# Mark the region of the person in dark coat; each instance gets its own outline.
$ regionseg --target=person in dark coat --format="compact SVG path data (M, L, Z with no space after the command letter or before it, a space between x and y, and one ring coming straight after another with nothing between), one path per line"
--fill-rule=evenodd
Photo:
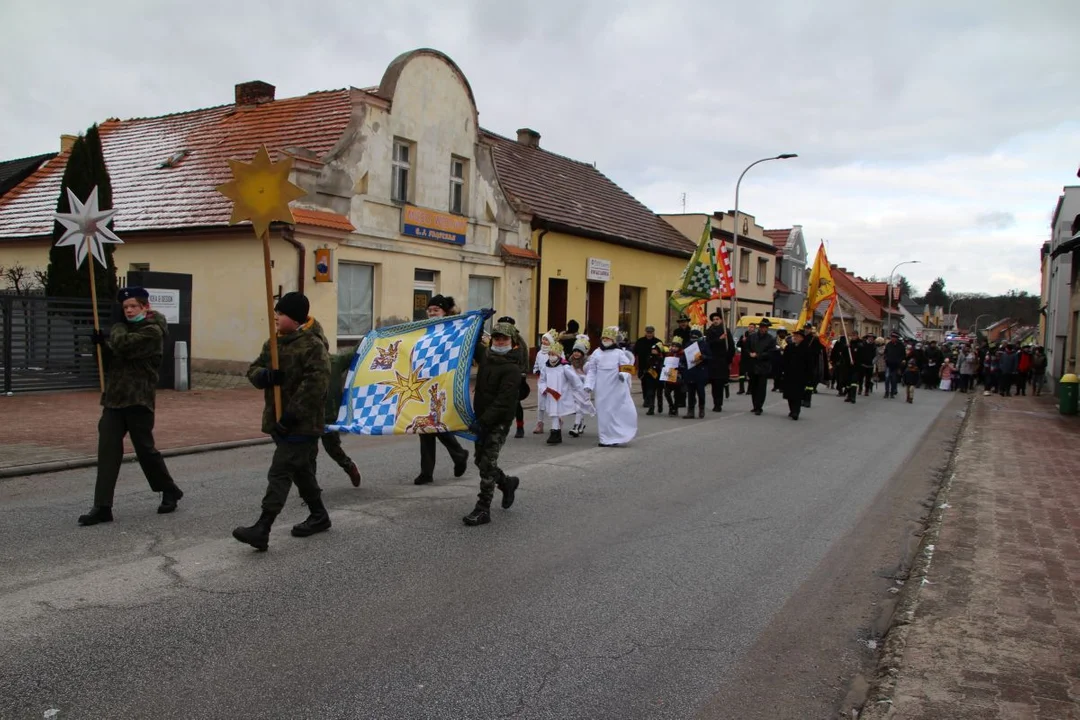
M870 396L873 387L874 365L877 352L874 335L868 334L853 347L853 351L856 367L856 382L859 388L859 393L865 396Z
M783 374L783 368L782 357L784 349L789 341L787 330L784 328L777 329L777 343L771 357L773 384L773 392L778 392L782 391L782 387L781 382Z
M729 380L731 364L735 357L736 347L730 332L724 327L722 314L715 312L710 315L710 324L705 331L706 342L710 353L708 371L708 381L711 386L711 391L713 404L712 412L722 412L726 386Z
M828 382L829 378L828 365L828 353L824 345L815 333L815 329L812 323L808 322L804 328L804 342L807 346L807 350L809 366L809 373L804 391L803 407L810 408L812 397L816 392L816 385L822 382Z
M462 446L454 434L448 433L418 434L420 446L421 466L420 474L412 481L417 485L430 484L434 479L433 475L436 462L436 442L441 443L447 450L453 462L454 477L461 477L468 469L469 451ZM457 314L455 299L449 296L435 295L429 301L427 312L428 318L444 317Z
M836 384L836 388L839 396L845 396L847 393L847 387L852 371L852 364L847 341L845 337L841 336L834 343L830 353L830 359Z
M683 417L687 419L695 418L695 405L698 409L698 418L705 418L705 388L708 380L711 357L710 350L700 331L695 329L691 331L690 336L691 347L696 345L701 356L696 365L690 368L685 350L680 360L679 370L686 390L687 404L687 413Z
M748 375L747 369L754 363L750 363L749 352L747 345L748 340L757 330L757 323L750 323L746 331L739 340L737 344L740 358L739 369L739 389L737 394L746 394L746 382Z
M654 326L648 324L645 328L645 335L635 341L632 351L635 357L637 377L642 382L643 394L643 407L647 408L651 407L650 396L646 389L656 390L646 378L651 362L652 348L661 342L660 338L656 337Z
M577 337L580 331L580 325L576 320L572 319L568 321L566 330L558 336L558 341L562 346L564 350L564 357L568 358L572 354L574 345L577 341Z
M763 318L758 324L758 331L753 334L747 333L744 337L746 341L745 350L747 357L747 366L745 373L749 381L750 391L752 398L752 412L756 415L761 415L768 388L768 378L771 371L771 354L776 345L776 340L768 331L771 323L767 318Z
M168 323L162 314L150 309L149 294L144 288L132 286L120 289L117 299L124 314L124 320L113 325L108 335L94 330L92 341L101 348L105 374L105 384L100 403L104 407L99 424L98 460L93 507L89 513L79 516L78 525L87 526L113 521L112 508L115 488L124 455L123 440L125 434L130 438L140 466L152 491L161 493L161 502L157 510L161 515L175 511L183 493L175 483L160 452L156 448L153 435L156 393Z
M885 384L885 399L896 398L901 373L906 365L906 349L900 341L898 332L892 332L889 340L884 347L884 360L886 369Z
M793 332L782 354L783 376L781 385L784 398L788 401L789 409L789 417L794 420L798 420L800 413L810 368L810 361L807 351L808 347L805 342L804 330L798 329Z

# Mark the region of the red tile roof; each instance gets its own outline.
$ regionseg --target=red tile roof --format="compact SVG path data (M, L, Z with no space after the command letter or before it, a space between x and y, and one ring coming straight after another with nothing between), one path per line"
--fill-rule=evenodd
M888 290L888 282L870 282L854 279L859 288L880 302L884 304ZM900 301L900 286L894 285L892 289L893 299L894 304Z
M283 151L305 150L322 159L342 137L353 113L350 90L334 90L247 106L227 105L149 118L122 120L110 119L99 126L112 186L117 232L227 225L231 212L231 202L216 191L215 187L232 177L226 159L250 160L258 146L264 143L276 161ZM0 238L49 235L53 228L52 216L58 199L65 158L62 154L57 161L50 161L0 200ZM162 166L172 157L172 166Z
M774 281L775 290L780 293L792 294L792 290L783 281L778 278L777 277Z
M342 215L325 211L321 211L298 208L292 208L292 213L297 225L307 225L350 232L356 229L348 218Z
M536 225L615 243L686 258L694 252L696 245L592 166L539 148L525 145L485 130L481 138L491 145L500 185L520 211L532 214Z
M842 298L868 319L880 321L883 315L883 308L879 302L859 286L865 283L860 283L856 278L834 264L831 264L832 275L838 291Z
M505 253L512 256L532 260L539 260L540 256L532 250L504 244L501 246L501 250Z
M789 236L791 232L791 228L783 229L764 230L764 234L769 238L777 249L781 250L786 247Z

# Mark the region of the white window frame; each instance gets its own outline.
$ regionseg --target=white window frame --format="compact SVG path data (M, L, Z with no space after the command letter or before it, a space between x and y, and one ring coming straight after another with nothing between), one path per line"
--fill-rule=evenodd
M355 340L362 338L374 328L376 269L375 265L364 263L338 262L336 281L338 285L338 298L337 317L338 339ZM342 321L343 315L349 314L342 311L341 300L342 290L352 267L364 267L370 270L370 294L368 300L368 310L367 314L370 319L368 329L360 333L348 331L356 328L343 328ZM363 318L363 312L350 314L356 314Z
M411 200L412 170L415 144L402 138L395 138L393 142L391 199L396 202L407 203Z
M495 299L498 289L498 278L489 276L474 275L470 275L468 279L468 289L467 298L468 310L475 310L482 309L484 302L480 300L480 307L473 307L474 303L474 281L489 281L491 288L490 307L495 308ZM485 329L489 331L493 325L491 317L484 324Z
M463 215L467 213L466 179L468 163L466 159L451 155L449 186L449 199L448 204L449 212L456 214ZM457 207L455 207L455 194L456 192Z
M768 262L767 258L758 257L757 260L757 269L756 273L757 277L756 282L759 285L766 285L768 278Z

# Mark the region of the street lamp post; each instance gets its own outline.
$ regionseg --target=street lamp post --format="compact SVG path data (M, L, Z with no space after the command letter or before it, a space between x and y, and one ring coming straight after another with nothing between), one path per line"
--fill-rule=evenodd
M794 153L787 153L772 157L763 158L752 163L743 170L738 179L736 186L734 218L732 266L733 272L733 289L737 287L740 271L739 264L740 260L738 247L739 227L738 219L739 197L739 192L742 179L751 168L760 163L773 160L784 160L799 157ZM733 293L730 303L728 327L734 328L737 320L736 313L737 293Z
M975 324L975 341L978 342L978 324L980 319L984 317L991 317L991 314L982 314L976 317Z
M956 301L956 298L953 298L950 302L948 308L947 315L952 317L952 309L953 305ZM955 332L958 326L957 318L953 318L951 326L951 331Z
M889 329L890 333L893 329L893 322L892 311L888 309L892 303L892 282L896 269L905 264L917 264L921 262L917 260L911 260L907 261L903 261L894 266L889 275L887 286L886 303L886 309L889 314L888 319Z

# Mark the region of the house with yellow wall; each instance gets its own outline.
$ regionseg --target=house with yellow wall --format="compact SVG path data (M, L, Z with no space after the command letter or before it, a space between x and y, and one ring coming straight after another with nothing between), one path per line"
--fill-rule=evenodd
M593 166L540 148L540 134L525 127L512 139L488 132L482 133L485 142L490 144L500 185L518 212L523 226L520 235L529 234L529 248L540 257L533 276L533 303L529 325L534 328L533 342L549 328L564 330L571 319L596 342L604 326L618 325L631 341L643 334L645 325L654 325L658 334L666 337L670 328L668 299L698 242L690 241Z
M132 120L107 120L99 126L116 212L114 229L124 241L113 256L122 279L128 270L190 274L192 279L192 368L239 370L256 355L266 336L265 280L260 246L247 224L230 227L231 203L214 189L231 178L228 159L250 161L259 145L265 145L274 160L293 158L290 180L308 192L292 205L296 224L271 226L274 295L296 290L306 293L333 346L353 345L372 328L420 317L431 294L453 295L462 310L490 307L516 317L523 330L529 333L538 254L528 246L536 240L500 187L493 158L493 141L478 128L476 102L466 77L449 56L426 48L401 55L389 64L378 86L325 91L279 100L272 85L259 81L236 84L233 102L220 106ZM21 265L30 270L47 268L52 220L69 147L0 197L0 265Z
M696 244L700 238L705 222L709 221L714 245L722 242L726 244L735 278L737 319L747 315L758 316L772 316L774 311L776 248L772 239L765 234L765 229L755 222L754 216L739 212L738 260L734 251L734 223L733 212L717 212L710 215L702 213L670 214L660 215L663 219L685 237ZM729 316L730 300L708 302L708 311L721 310L733 327Z

